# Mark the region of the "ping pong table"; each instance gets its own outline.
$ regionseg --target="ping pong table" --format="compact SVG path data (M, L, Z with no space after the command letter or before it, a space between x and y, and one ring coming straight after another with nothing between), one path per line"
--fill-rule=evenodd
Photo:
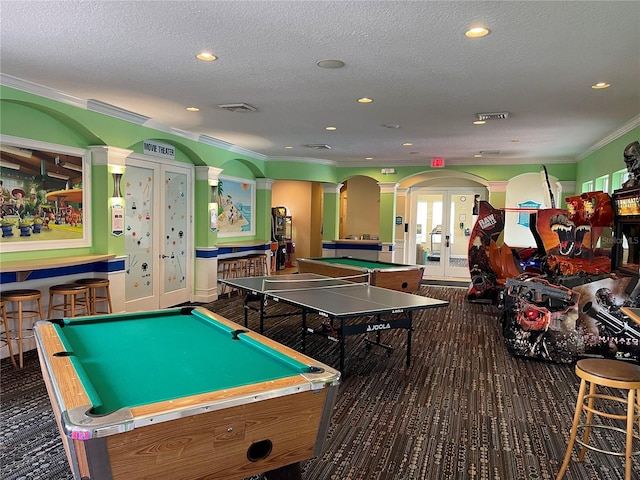
M344 372L345 348L345 338L350 335L368 334L365 341L368 349L373 345L385 348L389 356L394 347L381 343L381 331L404 328L407 332L406 365L410 366L411 354L411 336L413 328L413 311L449 306L449 302L374 286L364 283L355 283L344 278L333 278L311 273L300 273L286 275L221 279L220 282L245 293L244 306L244 324L248 328L249 311L258 312L260 320L259 329L263 333L265 319L300 314L302 319L301 348L304 354L307 334L321 333L331 340L339 343L340 364L339 370ZM298 312L267 314L266 307L269 300L290 305L296 308ZM307 313L314 313L326 319L319 333L307 326ZM368 338L373 332L375 340Z

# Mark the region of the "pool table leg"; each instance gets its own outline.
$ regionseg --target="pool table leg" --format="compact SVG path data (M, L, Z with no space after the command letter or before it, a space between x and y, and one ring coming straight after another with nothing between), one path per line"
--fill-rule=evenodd
M265 473L266 480L302 480L300 463L296 461L296 463L285 466Z

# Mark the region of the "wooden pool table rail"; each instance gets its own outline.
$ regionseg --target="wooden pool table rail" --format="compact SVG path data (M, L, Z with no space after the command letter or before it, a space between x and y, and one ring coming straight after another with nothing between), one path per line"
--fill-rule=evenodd
M213 475L219 480L237 480L259 473L282 469L321 453L336 395L339 376L333 369L324 373L295 374L286 378L212 392L120 410L111 415L114 421L92 429L90 416L85 415L92 405L72 360L67 356L53 355L66 349L53 323L39 321L37 325L38 351L45 382L68 459L74 473L92 479L136 480L146 478L169 478L176 479L209 478ZM245 335L257 337L267 346L283 352L308 365L319 365L313 359L249 330ZM218 321L236 329L240 326L206 310ZM248 462L247 455L258 444L258 458ZM270 450L263 459L260 445L267 440Z
M423 274L423 266L415 265L399 265L395 267L375 269L375 267L370 269L367 268L307 258L298 258L298 273L311 273L338 278L354 277L351 281L358 282L367 282L371 285L409 293L416 293L419 289Z

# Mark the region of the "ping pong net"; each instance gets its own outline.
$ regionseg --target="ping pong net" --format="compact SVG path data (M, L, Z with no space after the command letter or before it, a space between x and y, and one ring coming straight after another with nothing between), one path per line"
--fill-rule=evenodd
M358 285L368 285L369 281L369 274L361 274L359 275L332 278L304 279L297 280L289 279L282 279L278 280L277 276L272 279L268 278L262 279L261 291L265 293L284 292L306 290L337 288Z

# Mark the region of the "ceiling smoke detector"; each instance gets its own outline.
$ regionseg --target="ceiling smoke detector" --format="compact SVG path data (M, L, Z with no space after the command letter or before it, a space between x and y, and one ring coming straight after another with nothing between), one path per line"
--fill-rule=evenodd
M254 112L258 110L254 107L245 103L232 103L228 104L221 104L217 105L218 107L226 110L232 112Z
M324 144L308 144L303 146L305 146L305 147L318 150L328 150L332 148L330 145Z
M510 113L506 112L495 112L493 113L477 113L476 115L478 120L484 121L488 120L507 119Z

